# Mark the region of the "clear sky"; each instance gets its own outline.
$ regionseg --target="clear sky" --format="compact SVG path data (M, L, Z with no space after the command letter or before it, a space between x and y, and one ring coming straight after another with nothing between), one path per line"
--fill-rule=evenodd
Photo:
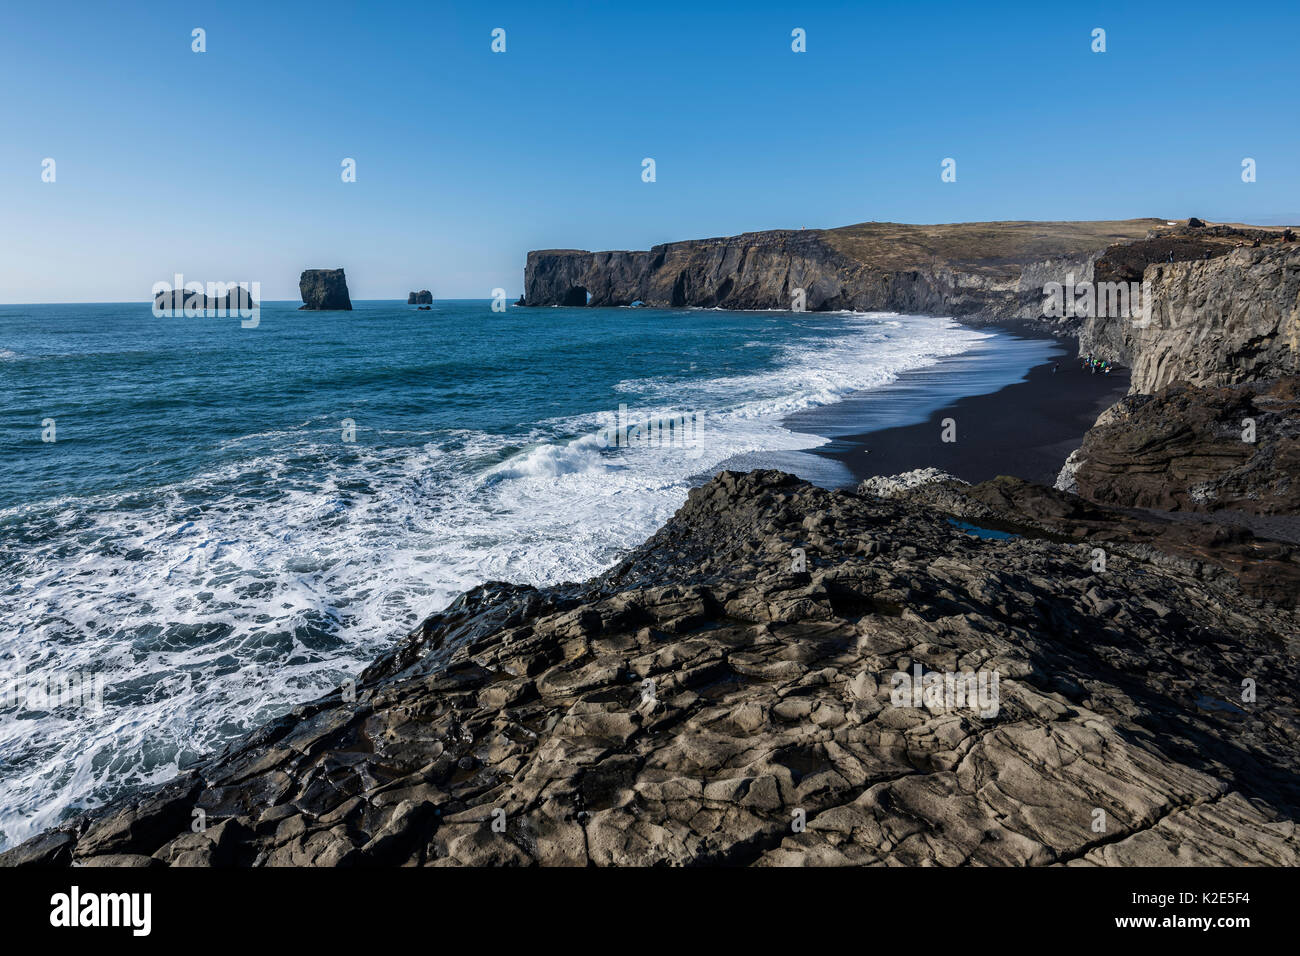
M259 281L265 299L295 299L301 269L346 267L353 298L397 298L426 287L442 298L487 298L495 286L520 294L525 253L534 248L640 249L660 242L780 227L833 226L868 220L935 222L1005 219L1098 219L1152 216L1277 223L1300 221L1300 107L1294 75L1300 2L1067 3L873 2L407 2L35 3L10 0L0 16L0 302L146 301L152 284L180 271L188 280ZM940 162L957 160L957 182L941 183ZM341 182L342 159L356 159L357 182ZM1257 160L1257 182L1240 180L1244 157ZM491 52L491 30L506 30L506 53ZM790 50L795 27L806 29L807 53ZM1106 29L1106 53L1093 53L1091 32ZM191 51L195 27L206 29L206 53ZM655 159L657 182L641 181L645 157ZM45 158L55 159L56 182L41 182Z

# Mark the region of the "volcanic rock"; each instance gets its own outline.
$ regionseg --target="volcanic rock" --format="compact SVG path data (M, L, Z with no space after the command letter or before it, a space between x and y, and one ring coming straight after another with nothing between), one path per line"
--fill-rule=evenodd
M1241 246L1221 256L1195 261L1148 265L1143 274L1150 298L1150 312L1139 319L1098 317L1087 320L1080 331L1079 350L1132 367L1131 392L1152 393L1175 381L1198 385L1227 385L1300 373L1300 249L1286 242L1257 247Z
M872 222L831 229L774 230L717 238L668 243L643 251L536 250L527 254L523 305L609 306L702 307L823 311L847 309L961 316L967 323L1016 318L1032 320L1054 332L1076 332L1084 317L1046 315L1049 283L1140 282L1150 266L1226 256L1242 245L1284 242L1283 229L1170 225L1163 219L1093 222L1001 222L918 225ZM1092 329L1097 355L1132 366L1121 330L1105 323Z
M1210 511L1233 509L1259 514L1300 515L1300 375L1224 387L1167 386L1154 396L1131 395L1102 414L1071 461L1078 494L1099 503L1166 510Z
M343 268L331 270L305 270L300 277L300 293L304 304L299 310L341 310L350 311L352 308Z
M617 865L621 864L1294 865L1300 863L1297 688L1300 684L1296 612L1289 604L1249 595L1231 570L1165 550L1133 520L1061 492L1006 483L925 482L890 498L821 489L777 472L723 473L695 490L667 525L614 569L584 584L543 588L489 582L425 621L349 686L285 714L162 788L144 790L0 855L0 864L88 864L134 856L174 865ZM988 538L972 522L1000 522L1022 513L1016 537ZM191 833L192 810L202 808L208 828Z
M1105 507L1079 497L1007 475L970 487L959 481L921 484L901 494L906 499L999 531L1063 541L1103 541L1124 546L1152 562L1181 561L1201 577L1229 577L1243 594L1290 608L1300 602L1300 537L1295 532L1300 524L1283 519L1250 521L1233 511L1209 520L1205 515L1189 515L1144 509ZM1293 532L1283 540L1276 540L1271 524ZM1260 529L1258 534L1250 530L1252 522Z
M1156 219L1084 223L1000 222L922 226L891 223L864 223L835 229L775 230L728 237L668 243L645 251L540 250L528 253L522 305L623 306L638 302L657 307L714 307L744 309L794 309L799 289L807 311L842 309L882 310L992 318L1041 316L1044 282L1090 278L1092 261L1114 242L1139 240L1163 222Z
M159 292L155 297L154 304L157 309L172 312L183 313L186 308L205 310L223 310L233 313L258 307L247 288L238 285L226 291L224 295L209 296L204 292L190 291L181 289Z

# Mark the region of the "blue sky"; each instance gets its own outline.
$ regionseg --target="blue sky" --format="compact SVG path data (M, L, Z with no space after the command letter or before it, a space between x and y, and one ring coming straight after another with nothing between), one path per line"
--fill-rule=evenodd
M645 248L655 243L778 227L833 226L868 220L939 222L999 219L1098 219L1152 216L1277 223L1300 221L1300 112L1293 75L1300 5L1292 2L1138 4L873 2L603 3L96 3L6 3L0 18L0 302L148 300L151 285L180 271L190 280L259 281L266 300L295 298L302 268L345 266L354 298L396 298L425 287L445 298L485 298L498 285L518 296L529 248ZM957 159L957 183L940 182L940 161ZM1241 182L1242 158L1257 160L1257 182ZM657 182L641 182L642 158L656 159ZM1094 27L1106 29L1107 53L1090 51ZM343 158L357 160L357 182L340 181ZM790 51L795 26L807 31L807 53ZM206 29L207 53L190 50L194 27ZM506 29L506 53L489 50L495 27ZM45 157L56 159L56 183L40 181Z

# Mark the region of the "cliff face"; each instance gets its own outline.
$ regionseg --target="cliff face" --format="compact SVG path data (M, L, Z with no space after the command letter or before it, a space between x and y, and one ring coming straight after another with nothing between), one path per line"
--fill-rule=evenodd
M718 239L678 242L654 247L648 252L589 252L570 250L529 252L525 273L525 301L527 305L606 306L628 305L637 301L658 307L713 306L740 309L791 308L794 288L806 289L808 310L836 308L850 264L812 233L775 231Z
M409 305L431 305L433 301L432 293L428 290L422 290L409 292L407 303Z
M802 289L806 310L880 310L1007 318L1041 316L1045 282L1090 279L1093 260L1115 240L1138 240L1158 224L1155 219L1093 223L985 223L926 226L872 223L829 230L778 230L721 238L670 243L637 252L533 251L527 257L523 305L618 306L640 302L650 306L790 310Z
M350 300L344 270L342 268L333 270L305 270L300 277L300 294L304 303L299 310L351 310L352 306Z
M846 257L817 236L780 232L667 244L644 252L530 251L525 272L525 305L618 306L640 301L648 306L792 310L797 290L802 289L806 311L848 310L1015 316L1034 314L1042 299L1041 284L1023 282L1019 268L992 274L969 273L943 266L880 272ZM1036 274L1053 275L1058 263L1035 263ZM1085 270L1086 260L1073 267Z
M1105 504L1185 512L1229 511L1236 515L1293 516L1300 512L1300 404L1297 400L1300 366L1300 248L1292 241L1228 249L1213 246L1225 227L1211 227L1194 262L1142 261L1147 249L1130 249L1105 257L1096 272L1129 282L1140 271L1148 309L1135 319L1089 317L1080 329L1080 351L1132 366L1130 396L1102 414L1063 468L1056 486ZM1225 238L1237 242L1244 230L1228 231Z
M1150 322L1108 318L1087 319L1080 331L1080 349L1133 367L1131 391L1150 394L1177 380L1194 385L1228 385L1300 372L1300 244L1289 243L1238 248L1220 256L1202 260L1147 265L1142 274L1151 296Z

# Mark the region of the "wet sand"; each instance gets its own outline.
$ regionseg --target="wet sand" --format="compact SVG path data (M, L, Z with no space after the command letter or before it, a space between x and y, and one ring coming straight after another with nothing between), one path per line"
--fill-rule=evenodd
M1074 338L1060 338L1013 322L980 329L999 333L982 355L953 357L927 369L906 373L888 389L792 417L786 426L832 439L811 453L839 462L857 480L932 466L974 483L1005 474L1051 485L1068 455L1081 444L1083 436L1100 412L1127 394L1129 370L1116 368L1109 376L1082 370ZM1024 361L1025 379L985 392L994 365L1005 382L1007 362ZM871 427L909 413L891 405L911 405L913 422ZM956 441L944 442L944 420L954 421ZM856 418L858 431L846 434L846 427ZM924 395L938 395L926 406Z

